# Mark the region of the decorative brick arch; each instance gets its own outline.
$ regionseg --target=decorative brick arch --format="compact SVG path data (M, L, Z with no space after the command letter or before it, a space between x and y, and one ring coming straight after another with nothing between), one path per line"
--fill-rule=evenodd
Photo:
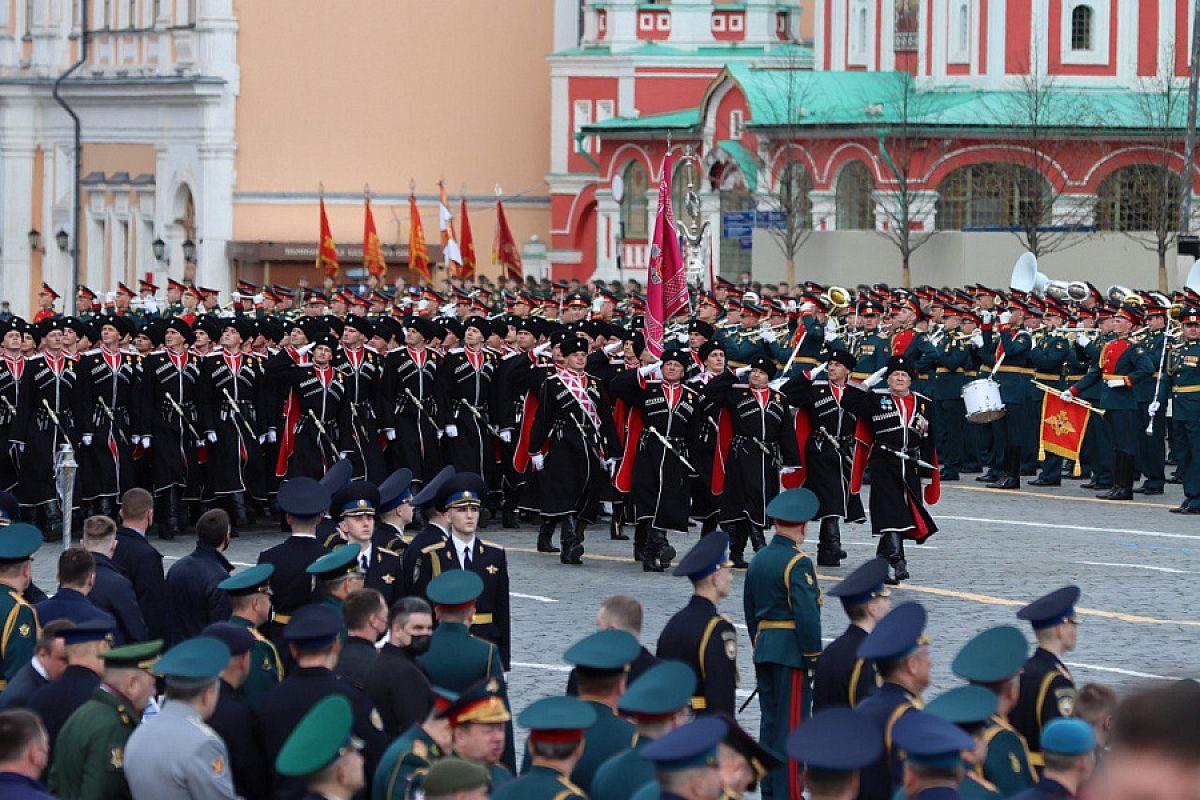
M1141 164L1151 164L1163 166L1178 173L1183 170L1183 159L1182 154L1168 149L1149 145L1137 145L1129 147L1120 148L1111 152L1093 164L1083 179L1084 192L1095 195L1104 181L1121 168ZM1197 180L1194 172L1193 177L1193 192L1196 188Z
M944 181L949 174L963 167L979 164L1009 164L1028 167L1027 159L1030 153L1029 149L1015 144L982 144L962 147L944 154L932 163L921 178L924 188L934 190ZM1056 162L1052 162L1055 168L1049 174L1044 170L1039 170L1057 192L1066 192L1071 185L1070 177L1066 169Z
M760 187L763 177L770 177L765 187L769 192L777 189L782 170L787 162L783 155L786 150L795 150L799 161L803 163L815 190L818 186L820 176L815 158L807 147L793 142L789 142L781 146L773 149L765 165L765 170L760 175Z
M623 175L630 161L637 160L641 162L651 179L660 171L660 167L656 167L653 163L651 155L643 145L632 143L625 143L618 146L608 161L608 168L603 180L609 186L616 175Z
M571 237L571 241L575 242L581 234L582 230L581 222L589 209L594 212L596 204L595 194L597 184L593 183L587 186L573 198L566 222L567 226L565 230Z
M850 162L859 161L867 167L877 185L883 181L884 177L881 173L881 162L876 152L859 142L847 142L836 147L826 160L820 183L832 190L835 186L842 170Z

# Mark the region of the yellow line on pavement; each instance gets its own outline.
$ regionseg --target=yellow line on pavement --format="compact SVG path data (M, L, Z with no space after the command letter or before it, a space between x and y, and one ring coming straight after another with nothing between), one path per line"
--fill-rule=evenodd
M630 557L623 557L585 552L584 559L594 559L620 562L637 563ZM505 546L505 550L514 552L529 553L558 558L558 553L541 553L534 548L515 547Z
M1141 501L1114 501L1091 497L1084 497L1027 491L1023 489L1016 491L981 487L959 486L943 483L941 487L970 492L978 492L1002 494L1014 497L1032 497L1061 500L1078 501L1105 504L1115 508L1131 506L1140 506L1167 509L1173 506L1169 503L1160 503Z

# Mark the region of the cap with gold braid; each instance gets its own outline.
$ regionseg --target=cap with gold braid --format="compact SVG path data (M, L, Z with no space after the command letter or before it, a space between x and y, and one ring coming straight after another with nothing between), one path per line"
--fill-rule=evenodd
M109 650L99 655L104 662L106 668L151 670L157 662L158 657L163 648L163 640L153 640L145 642L131 644Z
M453 727L457 727L469 723L501 723L511 721L511 714L503 695L503 682L498 678L488 678L473 684L459 694L456 700L452 702L444 714Z

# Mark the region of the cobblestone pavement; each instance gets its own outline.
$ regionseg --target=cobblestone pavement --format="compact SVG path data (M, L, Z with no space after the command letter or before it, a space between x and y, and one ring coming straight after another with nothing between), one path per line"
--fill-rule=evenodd
M1100 681L1122 690L1150 680L1200 675L1200 604L1194 591L1200 574L1200 518L1166 512L1181 499L1179 486L1169 486L1166 496L1128 503L1101 502L1069 480L1061 488L1012 492L984 489L967 476L964 482L944 485L942 501L933 509L940 531L924 546L907 548L912 580L894 592L896 601L918 600L929 609L935 673L927 698L955 684L948 667L957 649L978 630L994 624L1013 623L1017 606L1057 586L1075 582L1083 588L1079 649L1066 658L1077 682ZM565 567L554 557L534 552L534 529L500 530L495 524L481 534L507 548L513 596L514 633L510 696L517 711L538 697L561 692L568 676L560 655L569 644L594 628L598 602L614 593L630 593L641 600L646 610L643 640L652 649L666 618L685 603L690 590L687 579L643 572L631 557L631 542L610 542L606 525L589 531L584 566ZM818 576L826 589L875 551L867 526L847 526L842 537L850 559L842 568L818 568ZM740 629L740 696L744 699L753 688L753 671L741 602L742 574L736 575L733 595L721 607ZM239 566L253 564L259 551L277 542L283 534L261 531L235 538L227 556ZM38 553L34 573L39 586L52 591L58 546L48 546ZM847 621L835 600L823 606L823 634L827 641L840 633ZM154 543L172 560L192 550L190 540ZM752 733L758 729L757 700L739 718ZM695 532L672 542L681 554L697 540ZM815 541L805 547L815 557Z

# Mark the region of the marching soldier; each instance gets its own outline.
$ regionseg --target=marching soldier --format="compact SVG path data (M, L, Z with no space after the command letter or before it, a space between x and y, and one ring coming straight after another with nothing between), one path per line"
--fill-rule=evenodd
M310 353L311 363L292 366L289 370L289 384L294 389L298 416L292 450L287 455L287 478L294 478L299 476L320 477L346 450L343 444L343 434L349 433L350 405L346 400L346 387L340 374L332 366L333 355L338 346L337 338L330 333L315 339ZM280 452L281 461L285 454Z
M245 679L237 688L238 695L252 711L256 711L264 694L284 678L283 662L275 645L259 631L271 617L270 581L275 567L269 563L260 563L231 575L216 586L228 594L232 611L229 624L246 629L254 639L249 658L248 670Z
M1147 495L1159 495L1164 493L1166 480L1165 469L1166 462L1167 408L1169 379L1160 370L1165 369L1165 349L1168 345L1166 330L1169 308L1159 305L1148 305L1145 310L1145 331L1139 346L1154 370L1151 376L1134 387L1138 407L1137 422L1147 422L1146 429L1137 439L1136 468L1145 477L1142 485L1133 491Z
M947 481L959 481L964 461L964 445L967 433L966 411L962 393L968 371L973 370L973 347L968 336L961 331L962 320L970 313L950 304L943 312L944 327L942 335L929 337L932 350L930 356L935 368L932 378L932 395L938 420L936 445L939 456L941 479Z
M719 502L712 489L714 459L719 437L720 408L703 395L703 389L712 379L726 372L726 359L723 345L718 341L708 341L697 351L703 362L703 369L688 380L688 384L699 392L697 413L701 420L699 430L690 452L692 462L697 474L691 481L691 516L701 523L701 534L706 535L717 528L719 520Z
M890 592L885 585L889 567L886 559L874 558L861 565L828 592L830 596L838 597L851 623L846 630L825 648L817 662L813 676L813 712L839 707L853 708L875 691L879 683L874 662L858 657L858 648L868 635L891 610Z
M345 443L355 468L353 473L357 479L379 483L385 476L385 463L379 440L378 420L376 410L381 404L384 367L384 357L364 344L374 333L374 324L365 317L352 315L348 318L342 334L341 347L334 359L334 368L341 376L346 389L350 413L348 432Z
M1063 325L1062 311L1049 304L1043 316L1045 330L1034 334L1031 356L1035 380L1057 391L1065 389L1068 384L1066 375L1074 358L1073 348L1064 335L1056 330ZM1029 483L1034 486L1061 486L1062 456L1047 452L1039 475ZM1040 391L1034 391L1029 404L1033 429L1032 441L1035 448L1040 438L1042 398Z
M734 384L735 374L724 374L711 380L702 392L705 397L728 412L730 436L723 433L718 446L719 462L723 467L720 518L722 525L732 526L730 558L735 568L743 569L747 566L743 556L748 539L756 553L765 545L766 507L778 492L780 477L797 470L801 462L791 413L783 394L769 386L777 371L774 361L764 356L757 356L749 366L740 368L738 373L747 375L747 384Z
M392 468L406 466L412 470L414 490L418 490L442 469L443 461L439 444L440 432L435 401L435 389L440 356L426 345L438 336L435 325L421 316L410 319L405 330L405 346L388 354L384 363L380 417L380 424L386 437L391 443L387 451Z
M1033 344L1031 334L1024 326L1025 308L1018 300L1012 299L1008 310L1000 313L996 319L997 324L989 329L990 322L985 317L984 324L985 347L980 351L982 363L991 369L1000 389L1006 412L1003 418L991 423L994 444L993 451L1001 454L1001 478L987 485L993 488L1006 489L1019 489L1027 418L1025 405L1030 402L1030 380L1033 370L1031 352Z
M1023 736L1029 747L1033 766L1042 767L1040 735L1046 724L1055 718L1073 716L1076 694L1073 678L1062 660L1077 645L1079 621L1074 608L1082 592L1077 586L1066 586L1049 593L1020 609L1017 614L1018 618L1030 622L1037 640L1037 647L1021 671L1018 699L1010 714L1011 725Z
M552 362L538 343L542 323L535 317L519 318L513 323L517 348L500 362L496 374L497 391L496 408L502 455L502 472L504 503L502 510L502 524L506 529L517 526L516 512L528 483L526 470L517 470L514 458L519 441L519 434L524 425L529 394L537 389L534 383L540 384L540 379Z
M143 448L153 451L153 493L164 501L164 513L160 514L159 537L172 540L188 523L184 499L199 500L197 450L202 442L197 407L200 359L189 352L188 345L194 340L191 328L181 318L167 320L160 334L165 348L144 358L141 365L141 382L134 398L134 431ZM157 328L151 327L151 336L157 339L160 335Z
M0 392L0 444L0 478L0 489L9 492L14 491L18 481L19 446L15 444L18 437L13 430L22 378L27 361L22 353L23 326L13 321L0 322Z
M96 513L115 518L117 498L134 484L130 417L129 410L134 403L133 397L141 360L141 356L121 350L122 337L133 334L133 324L125 317L103 317L98 320L100 347L82 354L78 368L82 395L80 480L82 502L95 504Z
M697 712L723 711L731 716L735 714L735 693L737 681L737 633L731 622L717 612L717 604L730 594L732 583L732 564L727 558L730 536L719 530L703 538L686 554L673 571L674 576L687 576L693 585L693 594L688 604L670 618L660 634L655 655L660 659L675 659L687 664L700 679L691 706Z
M1012 626L996 626L978 634L965 645L954 658L951 669L958 676L992 692L997 697L997 706L981 735L987 747L985 756L979 767L982 777L995 786L1002 797L1010 797L1032 786L1037 781L1026 741L1008 721L1008 715L1018 698L1020 675L1028 653L1028 645L1022 633Z
M258 409L265 407L267 388L261 357L242 352L243 344L254 336L254 324L244 317L224 318L220 339L222 349L201 360L198 393L201 427L208 442L207 492L230 503L230 513L235 529L249 524L247 502L266 500L263 483L264 467L260 445L267 437L269 420L261 419Z
M910 390L917 369L907 357L891 357L883 370L875 372L865 388L851 385L852 390L843 395L843 405L869 428L872 443L857 442L855 460L855 478L859 480L869 457L872 485L870 499L873 534L880 537L877 555L888 560L894 573L887 580L894 585L909 578L903 544L905 537L920 543L938 530L923 503L936 501L939 476L933 447L932 402ZM881 377L887 380L887 389L872 391L865 390ZM921 491L921 477L928 474L933 480L926 492Z
M482 317L471 317L464 325L463 347L449 351L439 365L435 384L437 416L446 441L447 460L459 471L473 472L483 477L488 487L500 487L496 476L492 445L494 380L499 358L482 346L490 331L489 321Z
M42 544L42 533L32 525L17 523L5 526L0 541L0 619L4 620L0 640L0 691L31 659L41 632L37 613L22 595L32 584L32 557Z
M1200 514L1200 308L1188 307L1180 316L1182 339L1168 354L1168 364L1172 402L1172 425L1184 497L1179 506L1171 509L1173 513Z

